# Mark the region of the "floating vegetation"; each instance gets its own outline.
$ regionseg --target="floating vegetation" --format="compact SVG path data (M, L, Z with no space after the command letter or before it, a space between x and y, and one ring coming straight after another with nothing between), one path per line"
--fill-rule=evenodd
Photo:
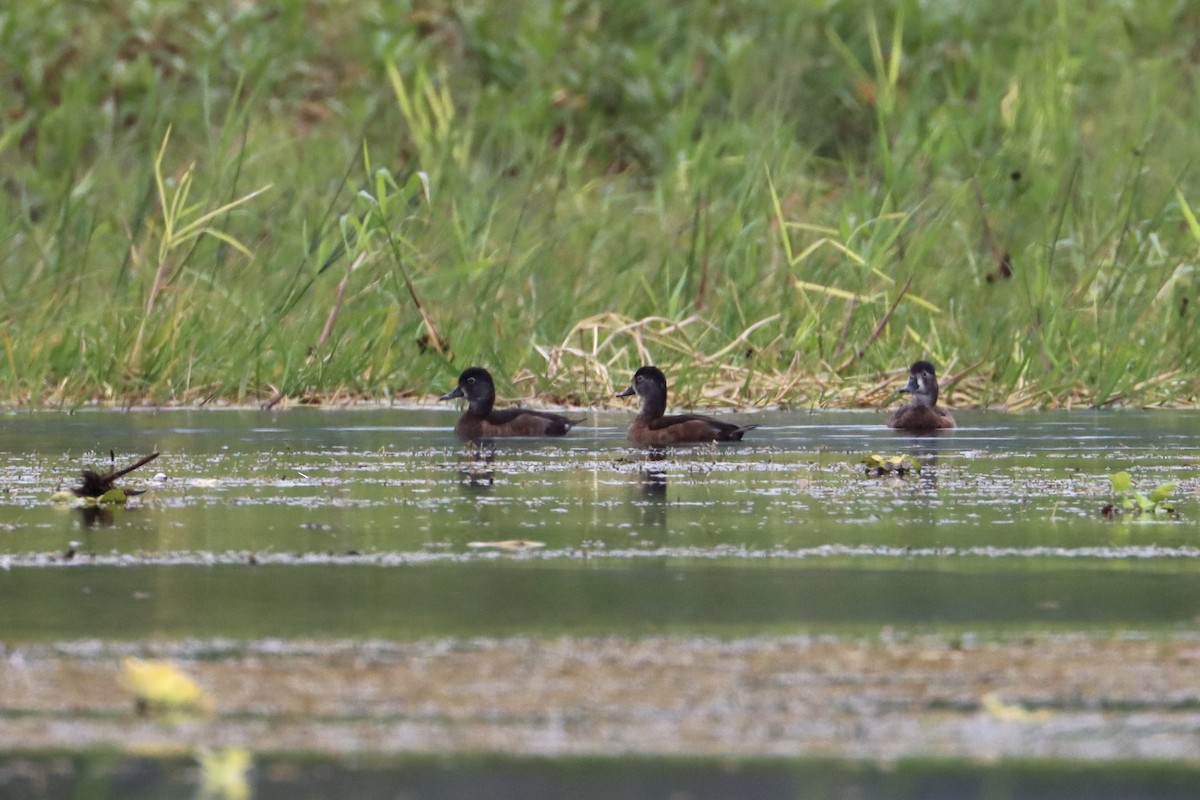
M910 473L920 474L922 470L922 463L914 456L909 454L899 455L892 455L870 454L862 458L859 463L864 464L864 470L867 475L877 477L887 475L905 476Z
M1175 505L1168 500L1177 487L1177 483L1165 483L1159 485L1147 495L1134 489L1131 476L1127 471L1121 471L1108 476L1113 490L1118 496L1117 502L1106 504L1100 512L1106 518L1113 518L1122 513L1137 515L1144 515L1148 514L1157 516L1174 515L1176 511Z
M253 763L253 757L249 751L241 747L233 746L215 750L204 746L197 750L195 757L201 768L202 782L198 796L207 800L246 800L252 795L248 775Z
M1024 723L1050 720L1053 716L1051 712L1046 710L1031 711L1018 704L1007 703L1002 700L996 692L988 692L980 697L980 706L988 715L997 720Z
M137 712L142 715L153 713L172 715L209 710L210 702L193 679L172 662L161 660L149 660L129 657L122 660L122 682L134 696Z
M529 540L504 540L500 541L479 541L467 543L467 547L474 549L507 551L510 552L520 552L544 548L546 546L544 542Z

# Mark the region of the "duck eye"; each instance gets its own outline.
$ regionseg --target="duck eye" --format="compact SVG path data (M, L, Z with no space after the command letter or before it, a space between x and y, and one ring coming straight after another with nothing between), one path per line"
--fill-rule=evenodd
M644 378L643 376L637 375L639 376L635 376L635 383L639 383L643 382Z
M473 377L469 377L466 382L469 384L474 384L476 379Z

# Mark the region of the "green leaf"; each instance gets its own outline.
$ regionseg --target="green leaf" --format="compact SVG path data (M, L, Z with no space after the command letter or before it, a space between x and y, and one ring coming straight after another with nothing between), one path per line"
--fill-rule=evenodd
M860 459L859 463L863 464L868 472L875 470L882 472L903 474L909 471L921 472L922 465L919 459L910 454L898 455L869 454Z
M1160 503L1168 498L1177 488L1177 484L1173 483L1162 484L1157 487L1150 493L1149 498L1156 503Z
M115 487L106 492L97 499L100 504L111 504L124 505L128 499L125 491L119 487Z
M1132 490L1132 480L1130 474L1126 471L1122 471L1108 476L1114 491L1119 492L1126 492Z
M1140 493L1136 492L1134 494L1134 499L1139 508L1142 512L1149 512L1153 511L1157 503Z

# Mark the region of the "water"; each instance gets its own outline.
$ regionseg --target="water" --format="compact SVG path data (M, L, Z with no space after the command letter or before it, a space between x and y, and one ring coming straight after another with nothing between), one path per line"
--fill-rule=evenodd
M281 412L191 411L9 415L5 420L3 483L7 498L0 513L0 628L8 639L31 640L99 636L388 636L687 631L725 634L866 630L880 626L1175 630L1191 628L1200 614L1195 499L1200 442L1197 413L1078 412L1020 416L963 412L960 430L933 437L913 437L889 431L869 412L755 414L763 426L743 445L683 449L656 460L625 445L623 413L596 414L564 440L501 441L485 456L472 455L453 438L451 410L297 410ZM71 485L83 464L107 464L109 449L120 451L119 464L156 449L164 455L123 483L150 490L125 508L92 516L48 501L54 487ZM1112 498L1107 474L1130 470L1139 489L1176 481L1179 515L1107 520L1100 511ZM858 459L875 452L915 454L926 465L919 477L865 477ZM473 543L528 539L545 547L515 554L473 548Z
M1200 413L1076 412L1017 416L963 411L956 431L920 438L886 430L883 416L862 412L740 414L762 424L743 444L648 454L625 445L626 413L596 413L564 440L502 441L480 453L454 440L452 410L299 409L276 412L216 410L8 414L0 425L0 797L179 797L201 782L189 754L202 745L240 744L256 751L255 796L487 796L758 797L1185 797L1195 790L1200 675L1196 675ZM118 679L120 658L130 653L175 658L217 698L215 717L182 725L136 718ZM119 465L156 450L161 458L122 481L147 491L124 508L80 510L50 500L86 466L107 466L110 449ZM1106 476L1127 469L1143 493L1170 481L1178 514L1105 517L1101 509L1115 499ZM1053 715L1028 725L991 717L979 699L989 689ZM924 468L906 477L867 477L859 460L869 453L914 455ZM1126 759L1167 758L1169 765L1141 766Z
M893 798L897 800L1104 800L1169 800L1194 798L1200 774L1196 770L1165 765L1072 768L1040 763L995 766L914 762L882 768L825 761L720 763L691 760L631 760L620 774L614 774L610 761L569 758L553 762L526 759L466 758L452 768L442 760L408 759L395 765L359 764L353 768L309 763L267 763L261 766L254 797L261 799L311 800L340 797L433 800L479 796L481 786L492 800L524 800L531 797L568 797L583 800L623 798L630 800L728 800L777 800L781 798ZM145 800L185 797L198 781L190 764L97 757L24 760L0 770L0 798L26 798L32 796L98 796Z

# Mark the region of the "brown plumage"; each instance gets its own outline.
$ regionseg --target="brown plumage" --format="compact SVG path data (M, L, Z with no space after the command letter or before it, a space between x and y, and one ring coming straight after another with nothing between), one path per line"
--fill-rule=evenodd
M522 409L494 410L495 390L491 375L487 370L479 367L471 367L460 375L456 388L438 399L445 400L465 397L468 401L468 407L455 425L455 432L460 438L473 441L486 438L514 437L561 436L583 420L570 418L554 413Z
M912 393L913 403L902 406L894 412L888 423L890 428L919 432L927 432L955 427L955 421L948 410L937 406L939 389L933 365L927 361L917 361L910 367L908 384L899 391Z
M160 455L157 451L141 458L131 465L120 470L112 468L106 473L101 473L88 469L83 470L81 474L83 484L71 490L77 497L101 497L113 488L117 479L139 468L152 461ZM125 490L126 494L133 495L140 494L143 490Z
M628 439L638 446L659 446L720 441L740 441L747 431L757 428L757 424L741 426L703 415L687 414L666 416L667 385L665 376L657 367L643 366L635 373L632 385L616 396L623 397L636 394L641 398L642 408L629 428Z

